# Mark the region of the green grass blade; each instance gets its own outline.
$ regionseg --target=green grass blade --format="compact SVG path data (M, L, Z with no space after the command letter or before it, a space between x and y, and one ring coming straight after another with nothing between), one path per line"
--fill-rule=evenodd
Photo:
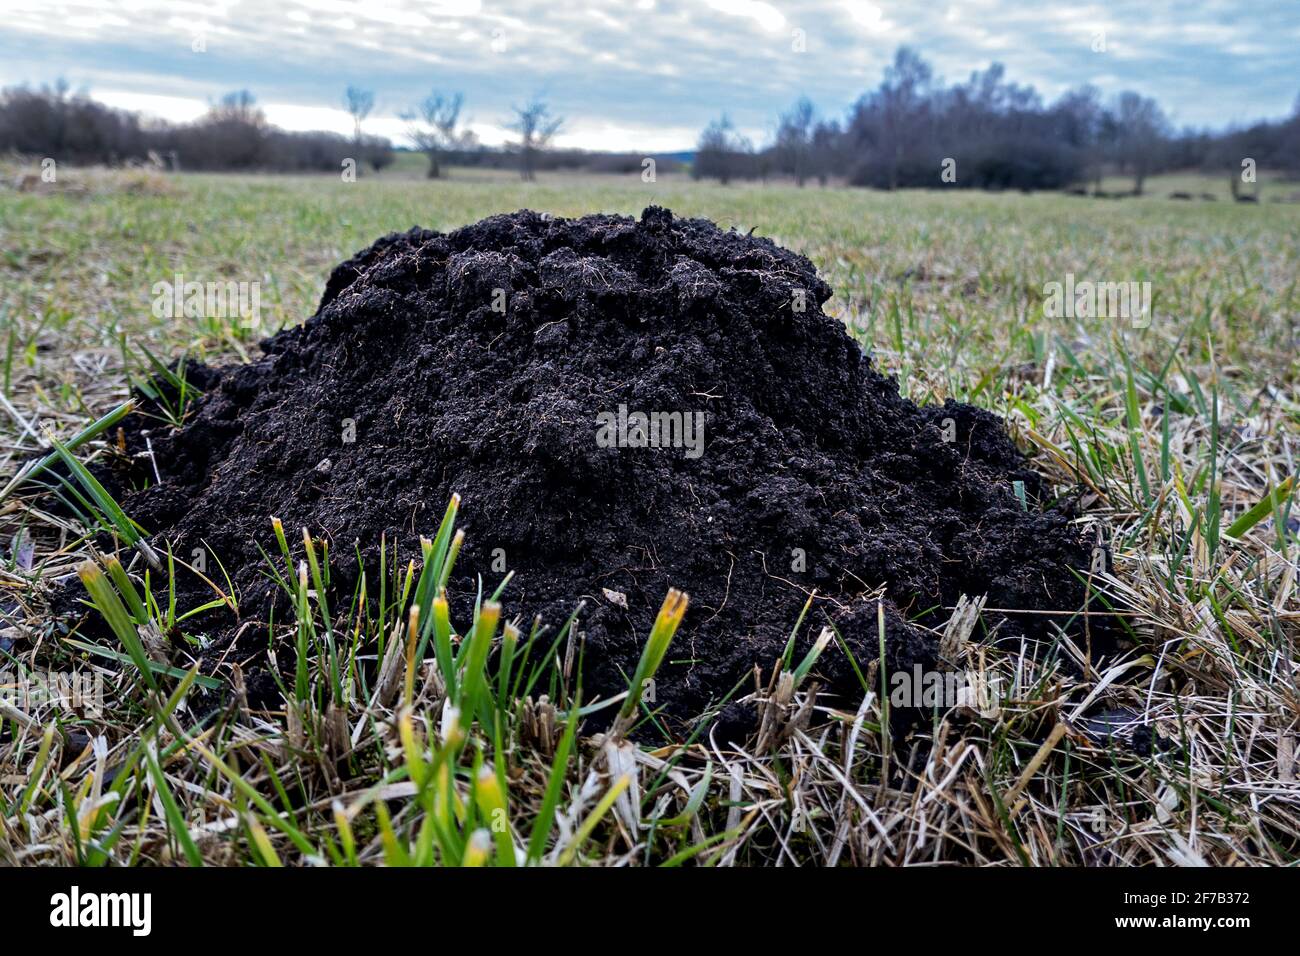
M126 401L76 434L61 447L70 453L121 421L136 407L134 401ZM7 499L10 494L25 482L41 474L60 457L57 450L19 471L0 492L0 503Z

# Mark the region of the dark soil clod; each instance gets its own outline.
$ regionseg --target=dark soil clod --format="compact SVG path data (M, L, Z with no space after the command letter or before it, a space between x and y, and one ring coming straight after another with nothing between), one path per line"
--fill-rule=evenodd
M907 620L941 625L960 594L987 594L989 608L1077 611L1087 598L1075 570L1087 568L1091 549L1063 511L1037 508L1040 482L991 413L957 403L921 408L899 397L896 381L878 374L841 325L820 310L831 293L808 260L772 243L652 207L638 220L606 214L565 221L528 212L497 216L445 235L420 229L388 236L333 270L316 316L266 341L264 357L246 365L193 371L206 393L180 432L139 417L128 440L137 449L148 427L162 483L143 489L152 465L123 480L127 513L186 556L200 546L219 559L239 589L241 620L292 619L284 597L264 574L258 545L275 554L270 518L331 538L337 591L350 596L355 577L354 541L375 575L381 533L418 558L417 536L432 533L452 492L460 492L466 541L449 591L463 603L513 569L507 608L559 625L584 596L585 699L622 691L667 588L689 592L691 608L656 684L657 701L678 716L697 714L753 670L776 662L809 591L822 596L801 636L800 655L830 617L864 670L878 655L874 589L886 587L889 669L935 665L934 638ZM602 447L597 432L621 411L703 415L703 451L690 447ZM817 668L828 690L860 699L861 687L843 650L832 644ZM1049 616L1008 615L998 634L1046 636ZM246 628L231 659L254 669L267 637ZM228 620L210 625L219 645L237 630ZM1030 493L1026 510L1012 487L1016 480ZM211 596L195 581L195 602Z

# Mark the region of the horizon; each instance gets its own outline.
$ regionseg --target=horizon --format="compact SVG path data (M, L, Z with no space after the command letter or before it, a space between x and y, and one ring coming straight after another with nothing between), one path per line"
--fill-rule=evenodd
M0 86L52 84L61 79L107 105L176 123L197 119L226 92L248 89L271 123L284 129L351 133L353 123L342 103L344 88L355 84L375 91L377 105L364 130L407 147L406 123L399 115L433 89L464 92L466 124L486 146L499 146L513 138L506 125L511 106L541 94L566 121L554 145L595 151L692 152L702 127L724 112L754 142L769 141L777 115L805 95L823 116L840 119L863 93L875 87L898 46L910 45L934 66L936 78L951 84L1000 61L1012 82L1033 86L1047 103L1084 82L1096 86L1108 100L1128 88L1157 99L1175 127L1222 130L1289 115L1300 91L1294 51L1300 43L1300 6L1243 22L1244 4L1212 0L1192 4L1123 2L1040 12L1005 0L953 3L933 12L923 3L731 0L638 0L634 7L611 0L590 0L579 8L556 10L536 0L496 4L473 0L374 0L361 9L340 0L290 0L268 14L244 0L195 3L11 0L0 34Z

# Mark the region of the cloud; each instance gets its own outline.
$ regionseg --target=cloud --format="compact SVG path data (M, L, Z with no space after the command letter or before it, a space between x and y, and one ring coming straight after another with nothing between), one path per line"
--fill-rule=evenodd
M567 119L565 141L593 146L660 149L666 135L686 149L706 122L724 111L746 132L762 140L777 113L805 93L828 115L841 115L863 91L875 86L899 43L913 44L951 82L1000 59L1013 81L1033 84L1049 98L1080 82L1097 81L1109 95L1129 87L1156 96L1180 122L1218 125L1288 112L1297 92L1293 50L1300 33L1300 5L1277 6L1262 18L1243 0L1117 0L1069 5L1018 0L643 0L278 0L7 0L0 36L0 83L49 82L59 77L155 113L174 116L236 88L249 88L285 122L327 121L336 129L342 89L352 82L376 90L378 105L369 126L376 132L400 128L399 114L433 89L464 91L468 115L487 134L505 129L511 106L540 93ZM1105 52L1093 51L1098 32L1105 35Z
M786 23L786 17L773 6L760 0L707 0L708 6L717 11L733 16L749 18L753 20L765 31L773 32L782 29Z
M863 2L850 2L846 5L850 16L855 22L869 31L875 33L885 32L893 28L893 23L885 18L883 9L876 4L863 0Z

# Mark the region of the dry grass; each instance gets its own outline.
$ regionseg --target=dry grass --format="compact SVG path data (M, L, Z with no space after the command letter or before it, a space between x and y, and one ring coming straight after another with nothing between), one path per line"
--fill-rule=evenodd
M114 169L92 168L44 168L38 164L14 158L6 159L0 158L0 191L34 194L40 196L60 195L69 196L165 196L174 195L173 183L158 169L147 166Z

